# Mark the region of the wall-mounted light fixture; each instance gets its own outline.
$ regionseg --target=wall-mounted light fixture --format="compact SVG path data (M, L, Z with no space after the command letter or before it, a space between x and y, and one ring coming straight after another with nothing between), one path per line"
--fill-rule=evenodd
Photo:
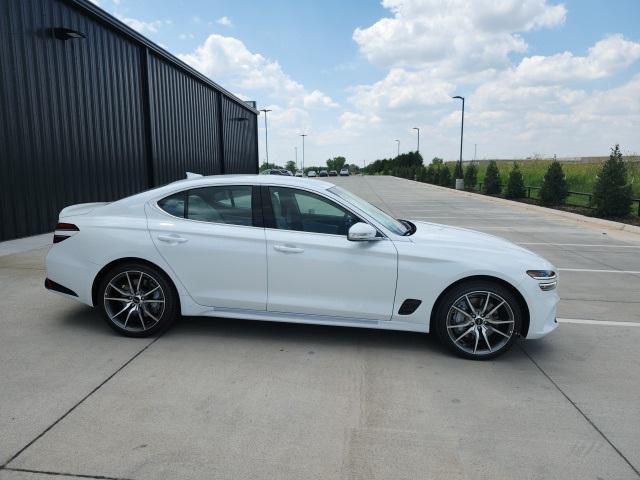
M67 40L86 38L86 36L84 33L71 29L63 27L57 27L53 29L53 33L55 38L66 41Z

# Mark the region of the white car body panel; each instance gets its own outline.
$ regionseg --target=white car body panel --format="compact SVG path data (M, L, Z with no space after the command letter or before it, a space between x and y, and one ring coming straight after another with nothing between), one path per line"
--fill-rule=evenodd
M391 319L397 273L397 252L393 243L387 239L369 242L351 242L344 236L271 229L266 229L269 289L268 310L272 312L334 316L386 321Z
M536 254L500 238L469 230L416 221L417 230L412 236L397 236L355 207L326 190L334 186L328 182L280 176L238 176L226 175L183 180L115 202L74 205L61 211L60 221L77 225L80 231L52 247L46 258L47 278L77 293L77 297L60 294L93 306L92 288L99 272L112 262L125 258L137 258L154 264L169 276L178 291L182 315L194 315L428 332L432 308L442 292L456 281L475 276L489 276L508 283L522 296L529 311L530 321L527 338L540 338L556 328L555 316L558 290L542 291L535 280L526 275L526 270L555 270L551 264ZM341 236L209 223L176 218L158 209L157 200L186 189L225 184L230 185L277 185L309 190L340 204L377 228L386 238L369 242L352 242ZM410 315L397 314L404 299L419 299L423 303ZM187 236L187 242L172 244L157 241L159 234ZM277 245L301 249L299 253L274 250Z

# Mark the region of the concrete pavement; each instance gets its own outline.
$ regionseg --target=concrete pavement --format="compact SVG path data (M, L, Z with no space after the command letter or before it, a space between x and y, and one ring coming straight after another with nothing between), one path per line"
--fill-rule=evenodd
M42 260L47 248L0 256L0 375L0 465L0 479L88 478L237 478L408 479L417 478L636 479L640 477L640 377L639 328L613 324L564 324L546 339L522 342L504 357L488 362L468 362L449 355L429 335L186 317L159 339L137 340L115 336L94 311L43 291ZM581 320L640 322L640 274L627 272L640 271L640 235L602 230L465 196L393 177L354 177L329 179L401 217L464 226L503 236L542 254L561 268L560 317Z

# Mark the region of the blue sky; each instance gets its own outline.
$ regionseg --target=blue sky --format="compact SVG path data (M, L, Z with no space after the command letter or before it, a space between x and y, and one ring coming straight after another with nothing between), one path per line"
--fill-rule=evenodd
M612 143L619 142L625 152L640 152L640 4L637 0L556 2L543 0L466 0L302 1L241 2L235 1L197 1L99 0L98 4L236 94L273 110L269 115L269 158L282 163L293 158L294 146L300 146L299 133L307 132L306 164L322 164L327 157L344 154L353 164L393 155L396 138L401 140L401 150L415 149L415 125L421 128L421 151L428 160L434 156L453 158L458 154L459 106L450 95L466 95L464 158L471 158L476 143L479 158L506 158L556 154L560 156L605 155ZM263 118L260 118L260 154L264 156Z

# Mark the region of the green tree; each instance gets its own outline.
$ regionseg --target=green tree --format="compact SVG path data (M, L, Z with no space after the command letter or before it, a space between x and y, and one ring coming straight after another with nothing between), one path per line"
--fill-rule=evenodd
M617 143L612 149L608 160L604 162L598 175L594 190L593 202L594 202L596 215L604 217L623 217L629 214L630 209L632 202L632 188L627 179L627 166L620 151L619 145Z
M438 165L443 164L443 159L438 157L434 157L431 163L435 165Z
M346 158L342 156L338 156L333 158L326 161L328 171L329 170L334 170L338 171L342 169L346 162Z
M543 205L548 206L553 206L561 204L564 202L568 195L568 185L561 164L557 160L553 160L549 166L544 176L542 185L540 191L540 200Z
M297 169L297 167L295 161L289 160L291 161L287 161L285 168L287 170L291 172L291 173L295 173Z
M491 160L488 165L485 174L483 185L483 192L486 194L493 195L501 193L501 188L499 172L497 164L494 160Z
M425 176L425 181L428 183L432 184L436 184L438 183L437 178L437 171L435 165L431 162L426 169Z
M523 175L518 166L514 161L511 171L510 171L506 188L505 195L507 198L516 199L525 197L525 188Z
M463 167L461 163L460 162L456 162L454 172L454 178L458 179L459 178L463 178L464 174L463 171Z
M263 162L260 167L259 170L260 172L265 170L272 169L282 169L282 167L275 164L276 163L271 163Z
M438 184L441 186L452 187L452 181L451 172L449 168L446 164L442 164L439 169L438 178Z
M471 162L466 168L464 172L464 185L467 190L474 190L477 184L477 180L478 168L475 162Z

